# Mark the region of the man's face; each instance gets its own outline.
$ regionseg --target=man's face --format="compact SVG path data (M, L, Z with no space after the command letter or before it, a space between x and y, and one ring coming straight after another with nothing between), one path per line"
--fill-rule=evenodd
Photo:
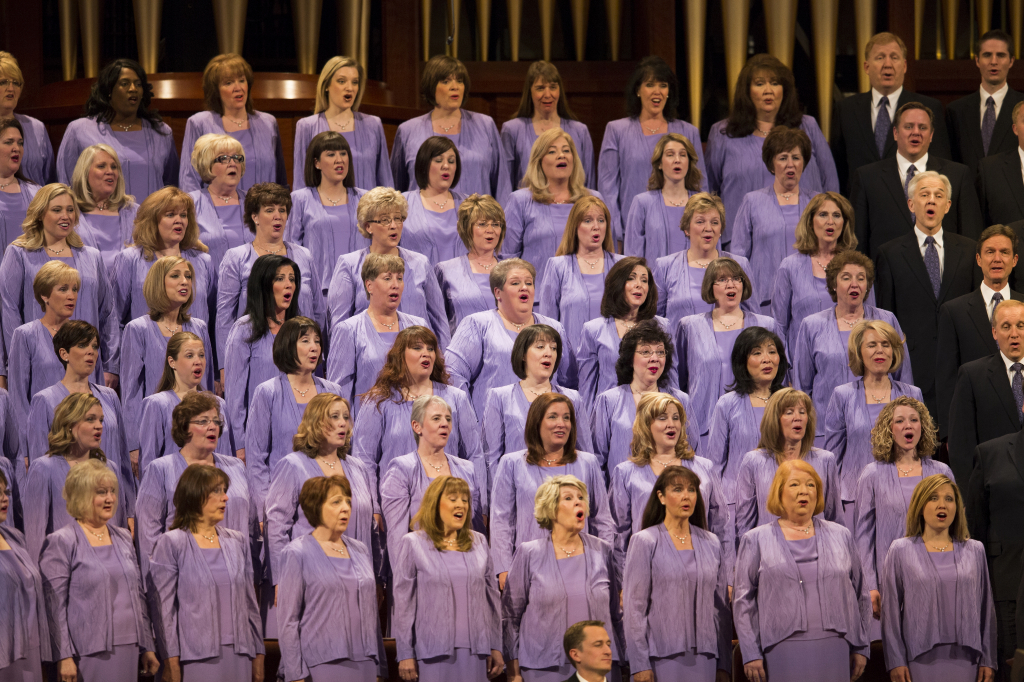
M873 46L863 66L869 77L871 87L884 95L890 94L903 85L904 78L907 70L907 63L902 51L896 42Z
M982 42L976 60L976 64L979 69L983 82L994 90L1001 88L1006 81L1008 72L1015 62L1005 41L997 39L990 39Z
M1001 352L1012 361L1019 362L1024 355L1024 307L1016 305L1012 306L1001 304L996 307L995 314L995 325L993 329L993 335Z
M578 669L591 671L601 674L606 674L612 669L612 658L611 639L604 627L589 626L584 629L584 639L579 649L571 649L572 660L576 663Z
M899 153L908 160L915 161L928 152L933 135L931 120L927 112L920 109L908 109L898 118L895 126L894 135Z

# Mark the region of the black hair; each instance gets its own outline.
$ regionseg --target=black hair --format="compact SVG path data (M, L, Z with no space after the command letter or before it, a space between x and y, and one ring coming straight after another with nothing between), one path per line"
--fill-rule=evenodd
M741 395L750 395L756 388L755 380L751 377L747 365L749 355L756 349L766 343L773 343L779 355L779 366L770 388L771 394L782 388L790 366L787 359L783 342L774 332L759 326L753 326L744 329L736 338L731 355L731 364L734 377L734 383L725 389L734 391Z
M670 122L678 118L679 94L679 85L676 75L665 61L660 57L652 55L644 58L637 66L630 77L625 90L625 105L627 117L638 118L642 110L642 105L637 91L641 84L650 79L668 84L669 90L663 113L664 118Z
M638 346L662 343L666 352L664 369L657 383L660 388L664 388L668 383L668 376L672 367L674 347L670 337L660 326L656 320L646 320L639 323L624 335L620 342L619 349L619 356L616 362L615 367L618 385L626 385L632 382L634 373L633 366L634 355Z
M282 373L289 374L297 373L300 367L297 351L297 344L302 337L311 332L321 341L321 349L323 342L322 334L319 324L310 318L302 316L294 316L283 323L274 339L272 353L273 362ZM318 363L323 360L322 351Z
M285 266L291 266L295 276L295 290L289 306L285 313L283 322L292 318L299 314L298 303L301 287L301 274L298 265L289 258L278 255L264 255L255 260L247 281L247 298L245 314L249 316L251 333L246 343L254 343L263 338L270 331L267 319L274 316L276 311L273 290L274 279L279 268Z
M552 371L552 379L559 366L562 355L562 341L559 333L551 326L544 324L535 324L526 327L517 335L510 358L511 365L514 373L521 379L526 379L526 354L528 349L540 339L548 339L556 343L556 355Z
M120 77L122 69L129 69L135 72L142 84L137 116L149 122L155 132L162 135L166 134L161 128L162 119L158 112L149 108L153 98L153 89L144 70L137 61L121 57L106 65L99 73L91 89L89 97L85 104L85 116L108 123L114 120L115 112L110 102L112 92Z

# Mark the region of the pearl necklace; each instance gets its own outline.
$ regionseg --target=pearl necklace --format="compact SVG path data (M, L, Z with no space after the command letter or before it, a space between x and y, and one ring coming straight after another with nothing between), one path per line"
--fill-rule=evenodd
M448 548L450 550L455 547L458 540L457 536L454 540L449 540L445 539L444 541Z
M163 323L160 323L168 333L172 335L176 333L181 327L181 325L176 325L172 328Z
M443 133L446 134L460 122L458 120L446 127L438 121L437 126L442 129Z
M877 404L881 404L886 402L888 396L884 395L884 394L880 397L872 393L868 393L868 396Z
M550 458L542 457L543 461L550 466L559 466L558 462L560 462L562 458L561 457L555 458Z
M523 327L528 325L525 322L520 324L515 323L510 320L499 310L499 314L506 322L514 327L517 333L522 330Z
M215 527L214 533L211 537L204 534L197 532L202 538L206 539L209 543L213 544L216 540L218 536L218 532Z
M127 125L121 124L113 124L113 126L119 128L124 132L128 132L130 131L132 127L134 127L135 123L132 123Z
M653 458L649 461L652 463L655 463L663 467L663 469L673 465L673 461L665 462ZM674 457L672 460L679 459Z
M578 548L567 549L563 547L561 548L557 548L561 551L566 555L566 559L570 557L578 551Z
M683 199L682 201L677 202L673 201L666 196L665 199L671 206L676 207L681 207L685 205L688 201L688 197Z
M349 121L344 123L340 123L336 120L332 120L328 119L331 124L335 126L340 130L344 131L352 121Z
M537 397L546 393L551 392L550 382L548 385L549 386L546 390L538 391L532 388L528 388L523 385L523 388L533 394Z
M240 122L236 120L225 115L224 118L235 124L239 129L243 128L248 122L248 117L245 118Z
M51 247L46 247L48 251L49 251L55 255L58 255L64 252L67 248L66 245L65 247L58 250Z
M750 393L751 397L755 398L762 401L766 406L770 399L770 395L769 394L769 398L763 398L760 396Z
M434 201L433 199L429 200L436 206L440 209L443 210L449 201L448 197L442 202L438 203L440 202Z
M234 193L227 196L218 195L211 192L211 196L213 196L222 201L226 206L234 197Z
M95 205L95 210L102 211L107 210L109 204L108 200L103 202L97 202ZM0 189L4 189L2 188L7 186L5 185L0 185Z
M380 319L376 315L372 315L373 319L382 326L387 328L389 333L399 321L397 318L394 323L389 324Z
M725 323L720 317L717 321L725 330L729 330L737 325L741 320L737 320L730 324Z
M332 206L332 207L336 207L340 204L343 199L334 200L321 193L321 197L325 199L330 202L331 202Z
M592 271L596 269L597 265L601 262L601 258L591 261L581 256L577 257L582 261L587 264Z
M347 556L347 550L343 547L337 547L331 544L327 544L325 543L328 548L338 553L343 557Z
M276 249L272 250L266 247L262 247L258 246L253 241L253 248L257 250L262 250L268 255L276 255L284 248L284 244L282 244Z
M785 201L789 201L794 195L795 193L791 192L789 193L777 193L778 196Z
M680 536L671 531L669 531L671 535L675 538L679 540L682 545L685 545L689 536L687 535Z
M798 531L804 533L805 535L809 535L811 530L813 527L813 519L807 526L803 527L799 527L791 524L789 527L790 530Z
M938 552L943 552L947 551L952 541L947 542L944 546L940 547L932 547Z
M86 531L98 539L101 540L105 539L106 535L104 532L98 533L96 533L91 530L87 528L86 527Z
M705 269L707 268L711 261L710 259L707 263L702 263L698 260L693 260L695 261L692 261L696 266L700 268Z
M913 465L905 470L897 464L896 467L901 476L905 477L909 477L913 470Z
M0 186L0 191L4 190L5 189L16 181L17 178L13 177L12 178L12 179L6 183L1 185Z
M496 258L494 263L486 264L486 265L477 260L471 261L474 263L480 268L484 270L489 272L491 268L493 268L497 261Z
M847 325L852 329L857 323L863 320L863 316L852 321L849 321L843 318L837 318L842 322Z
M443 464L439 465L435 465L429 461L425 459L421 460L436 471L434 472L440 473L443 467Z
M292 386L293 391L298 394L303 399L310 390L315 387L315 384L305 390L301 390L294 386Z
M756 128L754 132L754 134L755 134L762 137L767 137L771 130L765 131L761 130L760 128Z
M653 128L648 127L645 123L643 126L647 131L648 130L651 135L656 134L661 128L665 121L660 121L658 125Z
M332 471L335 469L336 463L328 460L326 458L322 458L321 461L329 467Z
M826 267L827 266L823 264L816 258L814 258L814 262L823 270L821 271L825 271Z

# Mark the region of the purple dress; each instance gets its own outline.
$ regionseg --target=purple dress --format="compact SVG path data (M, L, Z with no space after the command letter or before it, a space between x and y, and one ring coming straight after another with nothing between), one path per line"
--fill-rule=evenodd
M317 263L321 278L319 285L322 291L327 291L338 257L368 246L370 241L358 232L357 208L359 200L365 193L363 189L347 188L347 204L338 206L324 206L317 188L305 188L292 193L293 209L289 212L286 233L288 239L305 247L312 253Z
M30 116L14 113L13 115L20 123L23 129L24 137L24 152L21 164L21 169L24 175L36 184L41 186L57 181L54 153L47 129L43 122Z
M394 187L386 140L381 119L376 116L353 111L354 123L352 130L341 133L349 144L351 151L350 173L352 173L357 187L371 188L380 186ZM297 191L306 187L304 179L304 170L308 147L313 137L320 133L330 131L330 126L323 112L299 119L295 125L295 134L293 158L293 189Z
M533 126L532 118L526 117L509 119L502 125L500 135L513 191L518 189L527 169L533 146L538 138ZM587 126L580 121L562 118L559 125L573 140L582 167L584 171L586 188L596 189L597 183L593 143Z
M100 251L108 274L112 271L114 256L125 248L125 245L131 243L135 220L139 204L132 202L122 207L115 216L84 213L80 214L79 221L76 230L86 246L90 246Z
M759 411L752 405L749 396L730 391L718 400L712 416L709 437L703 455L714 463L717 473L721 477L725 496L730 506L737 505L737 479L741 463L745 454L756 449L760 439L760 426L764 411L762 406Z
M216 206L207 187L189 192L194 202L197 222L199 227L200 239L208 248L214 272L219 273L221 264L227 250L253 242L254 235L244 223L243 214L246 194L239 186L236 190L238 194L239 204L226 206Z
M681 251L659 258L651 267L658 293L657 315L667 318L670 328L674 329L679 320L687 316L712 311L716 305L705 303L701 297L701 290L705 269L689 266L686 251ZM746 258L719 249L719 257L734 259L748 276L752 275L749 263ZM745 312L757 312L752 297L740 305Z
M144 473L149 463L167 454L179 451L171 436L173 410L181 401L172 388L147 396L142 402L138 436L139 446L139 472ZM215 453L233 458L241 445L236 446L232 427L225 402L222 398L215 396L219 406L220 418L224 420L223 432L219 440Z
M441 213L425 209L417 188L403 194L408 204L408 216L404 224L401 241L402 247L427 257L431 266L455 258L464 253L466 249L457 231L458 210L467 195L451 190L453 203Z
M20 191L11 193L0 191L0 240L4 249L13 241L23 234L22 224L26 217L28 207L38 191L40 186L31 182L19 181Z
M439 283L449 325L450 334L453 335L461 320L471 314L485 311L495 308L495 299L489 285L489 275L485 273L473 273L467 255L464 254L456 258L438 263L433 269Z
M245 171L238 188L245 190L257 183L274 182L287 187L287 175L277 120L272 114L256 111L248 114L248 129L228 131L224 128L222 116L212 111L201 111L188 118L185 129L180 162L179 187L187 193L204 186L198 173L191 165L191 157L197 140L204 134L227 134L242 143L245 160Z
M659 258L689 249L690 244L689 236L680 228L686 205L678 207L666 205L662 190L650 190L635 197L628 213L625 228L624 253L627 255L644 257L650 265L655 263ZM688 191L688 197L697 192Z
M584 327L587 322L600 317L600 306L604 291L605 277L615 263L622 259L621 255L603 251L603 272L593 275L582 273L576 255L572 254L548 259L544 279L539 278L539 313L560 321L565 329L563 344L577 350L580 346Z
M736 536L742 542L742 536L755 527L774 522L778 518L767 510L766 503L769 490L779 465L774 454L764 449L760 448L749 452L744 456L739 468L735 489L736 506L735 510ZM836 460L832 452L813 447L802 459L814 467L823 483L824 509L820 516L829 521L837 521L839 506L839 486Z
M233 430L234 448L244 448L244 437L248 414L249 405L256 388L265 381L278 377L281 373L273 362L272 355L274 336L270 331L253 343L247 342L252 332L249 322L249 315L245 315L232 325L226 344L227 349L224 388L228 419Z
M0 526L0 533L12 548L0 553L0 613L5 614L0 620L0 678L17 682L42 682L40 660L52 660L53 654L47 620L43 586L36 560L27 553L25 540L20 532L6 526Z
M15 418L12 401L8 392L0 388L0 449L2 449L3 456L11 465L11 471L15 471L15 466L18 462L19 451L22 446L21 422ZM20 468L24 471L24 464Z

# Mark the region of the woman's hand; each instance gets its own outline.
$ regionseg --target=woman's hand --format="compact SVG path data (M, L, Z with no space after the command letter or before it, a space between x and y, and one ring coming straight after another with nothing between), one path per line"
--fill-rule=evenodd
M252 682L264 682L265 673L264 670L264 654L257 654L253 660L252 665Z
M77 666L75 663L73 658L69 657L61 660L59 666L59 676L60 682L77 682Z
M900 666L890 670L890 678L891 682L912 682L910 677L909 668L906 666Z
M109 388L116 390L119 384L119 376L115 374L104 372L104 379L105 385Z
M245 461L245 448L241 448L236 450L236 458L238 458L244 465Z
M523 682L518 659L514 659L508 669L507 682Z
M880 620L880 611L881 603L880 592L877 590L871 590L870 595L872 611L873 616L876 620Z
M653 671L651 670L645 670L633 674L633 682L654 682Z
M214 385L214 393L219 397L223 398L224 396L223 382L221 381L215 380Z
M508 573L507 571L498 574L498 579L499 589L502 593L504 591Z
M279 586L275 584L274 589L274 599L273 606L276 607L278 606L278 592Z
M181 682L181 672L179 662L179 657L172 657L164 660L163 677L163 682Z
M129 453L132 471L136 479L140 478L139 464L140 460L139 461L140 450L134 450Z
M145 676L153 676L158 672L160 665L159 661L155 653L151 651L147 651L142 654L140 673Z
M749 682L767 682L767 679L762 659L758 659L744 664L744 674Z
M979 666L977 677L977 682L993 682L995 675L995 670L989 667Z
M856 682L863 674L868 660L865 655L853 653L850 657L851 682Z
M501 652L495 650L491 650L491 655L487 657L487 675L488 679L493 679L498 676L504 671L505 667Z
M417 665L415 659L406 659L399 662L398 668L400 677L403 680L407 682L413 682L418 679Z

